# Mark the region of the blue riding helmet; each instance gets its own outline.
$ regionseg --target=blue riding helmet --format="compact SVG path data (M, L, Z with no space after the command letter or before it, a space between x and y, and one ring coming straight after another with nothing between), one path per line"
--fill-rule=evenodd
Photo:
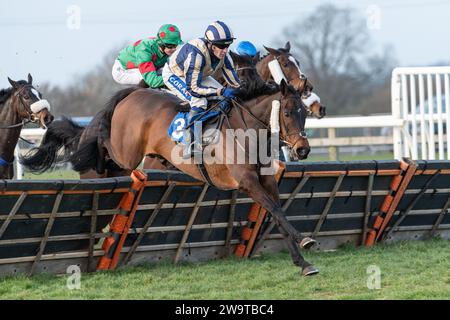
M247 55L251 57L253 57L256 55L257 51L256 47L250 42L248 41L240 41L236 49L236 52L240 55Z

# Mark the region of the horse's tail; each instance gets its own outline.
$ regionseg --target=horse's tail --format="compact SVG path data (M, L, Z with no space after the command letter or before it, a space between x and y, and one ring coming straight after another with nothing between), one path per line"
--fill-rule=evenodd
M83 139L79 145L77 150L71 154L69 160L72 165L73 170L80 172L84 172L93 169L97 171L97 173L103 173L104 167L105 166L104 151L102 146L104 142L109 140L111 129L111 122L114 111L117 105L130 94L141 87L131 87L119 91L109 100L104 109L97 114L93 120L93 126L96 126L96 134Z
M84 128L78 125L71 120L64 117L60 120L53 121L48 127L39 147L32 148L26 155L20 157L20 163L26 167L29 171L36 173L42 173L47 170L54 167L57 163L66 161L68 156L76 147ZM58 151L64 148L63 157L58 159Z

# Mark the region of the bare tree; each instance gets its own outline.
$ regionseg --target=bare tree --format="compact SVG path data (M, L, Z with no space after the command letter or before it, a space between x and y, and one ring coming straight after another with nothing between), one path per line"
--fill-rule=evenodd
M118 84L112 79L111 70L120 48L115 48L109 52L95 68L78 77L74 77L73 83L64 88L58 86L54 86L49 83L42 84L39 89L51 103L54 108L54 114L58 115L75 116L92 116L102 109L108 98L123 87Z
M315 91L319 93L323 101L328 107L327 112L334 114L346 114L365 113L358 109L363 99L384 86L394 64L392 49L386 46L381 54L374 52L370 34L363 16L358 14L354 9L337 7L333 5L327 4L318 7L315 11L305 18L284 29L285 39L279 39L279 44L282 45L289 40L292 46L292 51L299 59L302 67L315 86Z

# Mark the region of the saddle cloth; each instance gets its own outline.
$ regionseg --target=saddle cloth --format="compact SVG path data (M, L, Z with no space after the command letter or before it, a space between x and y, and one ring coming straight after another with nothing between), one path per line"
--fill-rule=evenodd
M195 121L202 121L203 131L202 138L204 146L205 145L216 143L216 139L218 138L217 131L212 129L220 129L224 119L220 116L220 111L212 111L212 110L207 113L203 112L199 117L200 119ZM177 143L186 144L184 132L188 121L187 117L189 112L178 112L171 123L169 127L167 132L170 138Z

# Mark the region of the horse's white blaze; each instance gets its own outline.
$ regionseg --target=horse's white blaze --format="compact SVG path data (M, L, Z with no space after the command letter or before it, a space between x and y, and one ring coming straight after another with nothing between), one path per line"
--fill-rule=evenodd
M35 96L38 100L42 100L41 99L39 95L39 93L36 89L32 88L31 91Z
M49 103L47 100L44 99L37 101L29 106L31 107L30 108L33 113L37 113L42 110L45 109L47 109L49 112L51 108Z
M297 62L294 57L290 56L289 55L289 60L294 63L294 64L297 68L299 72L300 75L303 75L303 73L300 68L300 67L297 63Z
M273 100L272 102L272 106L270 119L270 123L271 133L279 133L280 131L279 115L280 109L280 101L276 100Z
M308 98L302 98L302 101L305 106L310 107L313 103L317 102L320 103L320 97L316 94L312 92L311 92Z
M282 79L286 80L285 76L278 61L275 59L268 63L268 66L272 76L274 80L277 84L280 84Z

